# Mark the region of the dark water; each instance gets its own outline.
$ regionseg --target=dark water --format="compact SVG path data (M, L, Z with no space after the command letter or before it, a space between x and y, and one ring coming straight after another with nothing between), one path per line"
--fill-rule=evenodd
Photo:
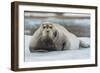
M24 25L25 30L25 34L28 35L32 35L40 25L41 23L47 21L60 24L70 31L71 32L75 34L76 36L83 37L90 37L90 19L86 18L88 19L84 18L86 19L80 19L76 18L70 19L67 18L67 19L51 18L37 18L39 19L33 18L25 18L25 27Z

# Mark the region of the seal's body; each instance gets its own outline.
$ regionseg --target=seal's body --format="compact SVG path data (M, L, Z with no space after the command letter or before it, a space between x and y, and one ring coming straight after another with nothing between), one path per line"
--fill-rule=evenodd
M76 36L70 32L62 26L61 25L48 22L44 22L44 23L40 25L40 26L33 35L31 40L30 41L30 46L29 44L30 52L39 51L58 51L62 50L75 49L79 49L80 45L80 44L84 47L89 47L89 45L84 43L77 38L77 36Z

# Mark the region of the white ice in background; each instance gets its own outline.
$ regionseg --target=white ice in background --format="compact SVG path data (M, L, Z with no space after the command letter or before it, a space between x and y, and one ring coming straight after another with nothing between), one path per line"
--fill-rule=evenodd
M90 57L90 48L81 48L77 50L72 50L58 51L51 52L39 53L41 52L37 53L38 52L34 53L30 53L29 48L29 42L31 38L31 36L27 35L25 35L25 44L24 57L24 61L27 62L40 61L49 61L62 60L70 60L75 59L73 60L78 59L89 59ZM90 38L86 37L81 37L78 39L81 39L86 42L89 43L90 43Z

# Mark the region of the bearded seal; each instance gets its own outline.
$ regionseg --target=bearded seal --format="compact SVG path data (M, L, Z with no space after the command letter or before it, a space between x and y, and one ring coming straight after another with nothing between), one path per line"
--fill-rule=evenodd
M42 51L58 51L72 49L79 49L80 45L82 45L82 47L89 47L89 44L84 43L83 41L79 40L77 36L70 32L65 28L62 26L61 25L49 22L45 22L43 23L42 23L38 29L37 29L33 35L31 40L30 41L29 48L30 52L39 51L39 52Z

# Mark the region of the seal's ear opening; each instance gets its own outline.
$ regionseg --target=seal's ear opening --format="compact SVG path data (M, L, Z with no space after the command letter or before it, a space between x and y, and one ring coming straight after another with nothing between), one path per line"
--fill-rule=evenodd
M57 35L57 31L55 31L54 34L55 38Z

